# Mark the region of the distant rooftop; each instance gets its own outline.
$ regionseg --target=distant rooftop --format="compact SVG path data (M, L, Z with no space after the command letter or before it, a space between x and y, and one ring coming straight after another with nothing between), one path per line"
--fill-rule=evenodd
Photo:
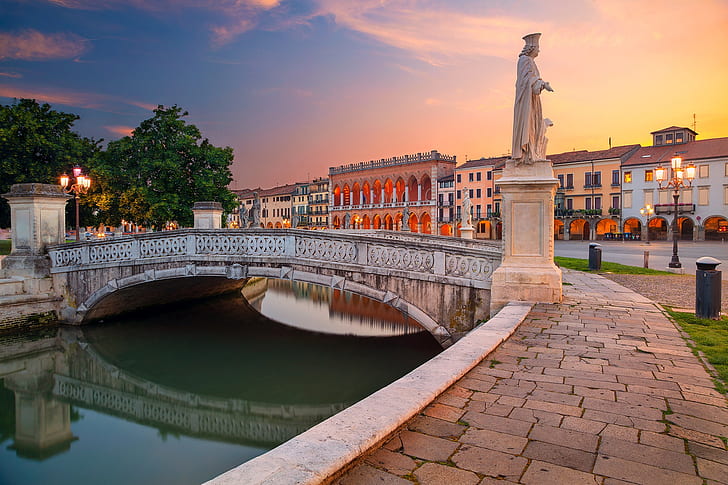
M428 153L420 153L389 158L349 164L329 168L329 175L365 170L384 167L417 163L425 161L439 161L456 162L456 156L451 156L440 154L437 150L433 150Z

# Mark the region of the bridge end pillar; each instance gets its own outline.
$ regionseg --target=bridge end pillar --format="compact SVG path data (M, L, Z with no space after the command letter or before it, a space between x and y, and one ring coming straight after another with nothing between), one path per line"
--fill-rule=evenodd
M218 202L204 201L206 202L195 202L192 209L194 216L194 228L205 229L220 229L222 226L222 216L223 210L222 205Z

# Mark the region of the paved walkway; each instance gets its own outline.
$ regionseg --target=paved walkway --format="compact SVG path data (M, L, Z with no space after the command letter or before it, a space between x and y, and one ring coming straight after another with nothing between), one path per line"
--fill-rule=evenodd
M677 484L728 483L728 408L725 397L715 391L711 379L698 358L692 354L676 328L651 301L603 277L565 270L565 300L560 304L540 304L535 307L516 333L392 438L336 483L343 485L372 484L462 484L503 485L511 483L534 484Z

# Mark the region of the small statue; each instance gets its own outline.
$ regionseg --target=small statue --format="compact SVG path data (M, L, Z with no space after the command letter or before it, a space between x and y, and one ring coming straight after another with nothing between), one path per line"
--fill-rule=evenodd
M469 193L469 189L467 187L463 187L462 192L463 196L462 205L462 215L461 219L463 227L471 227L471 213L472 203L470 199Z
M402 212L402 217L400 230L403 231L410 231L409 222L410 217L410 213L409 206L405 205Z
M249 222L248 211L244 203L240 208L239 213L240 211L240 227L243 228L248 228L249 226Z
M298 215L294 213L292 217L292 227L296 229L299 223L299 217Z
M343 229L349 229L350 227L350 220L351 218L349 213L346 213L343 220Z
M260 212L261 208L259 196L257 192L254 192L254 197L252 206L251 210L252 214L252 227L259 228L260 226Z

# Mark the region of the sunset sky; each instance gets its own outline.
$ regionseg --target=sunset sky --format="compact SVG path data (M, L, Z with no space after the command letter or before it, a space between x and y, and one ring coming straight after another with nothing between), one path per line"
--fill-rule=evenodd
M590 1L390 0L149 0L0 0L0 104L10 104L13 98L29 97L82 117L74 126L81 135L112 140L130 133L158 104L182 106L212 144L235 148L233 188L266 187L327 175L330 166L433 150L458 157L458 161L506 154L510 148L516 62L526 33L543 32L538 68L556 92L542 94L544 116L551 118L549 152L607 149L609 144L651 143L650 132L673 125L692 127L695 113L699 139L728 136L728 0L660 1L618 0Z

